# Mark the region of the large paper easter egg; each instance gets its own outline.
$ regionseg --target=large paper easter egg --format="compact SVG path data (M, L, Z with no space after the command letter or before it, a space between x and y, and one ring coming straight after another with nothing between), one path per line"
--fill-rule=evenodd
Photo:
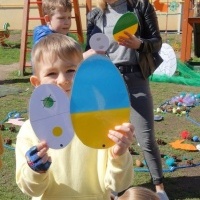
M71 141L74 135L74 131L72 126L70 114L70 103L69 99L64 91L55 85L48 84L44 84L36 88L33 92L30 99L29 108L30 121L33 129L36 135L40 141L46 141L49 147L54 149L58 149L63 148L68 145Z
M165 43L163 43L161 49L159 53L163 60L163 61L154 72L153 74L160 75L162 75L173 76L176 70L177 66L177 62L176 55L173 49L169 44Z
M120 125L124 122L128 122L130 117L130 104L129 97L125 83L120 73L113 63L107 57L100 55L93 55L84 60L80 65L78 69L74 78L74 83L72 89L70 105L70 109L72 120L73 127L77 135L82 142L86 145L93 148L102 149L110 147L115 143L107 136L110 129L114 129L115 125Z
M113 32L113 36L116 41L120 40L119 39L119 36L127 37L124 33L124 31L128 32L133 35L135 34L138 28L138 20L135 14L131 12L126 12L128 13L123 14L118 20L114 27Z

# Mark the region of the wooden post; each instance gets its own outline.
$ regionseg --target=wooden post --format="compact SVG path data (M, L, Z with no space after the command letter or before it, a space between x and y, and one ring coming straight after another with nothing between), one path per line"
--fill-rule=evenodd
M85 42L84 41L82 27L81 18L80 13L79 4L78 0L73 0L74 11L75 15L75 19L77 27L77 32L80 44L81 43Z
M86 14L90 11L92 10L92 1L90 0L86 0Z
M200 23L200 19L199 17L195 17L193 16L194 12L193 7L193 0L185 0L183 6L183 13L182 30L182 38L181 53L180 60L184 62L189 60L191 57L192 39L193 24L196 23Z
M19 70L20 75L24 75L24 70L26 59L26 55L27 39L28 23L28 19L30 7L29 0L24 0L23 18L22 27L21 38L20 55L20 63L19 61L20 67L20 72Z
M26 62L27 51L29 51L32 49L27 49L27 40L28 36L32 36L32 34L28 34L29 19L30 20L40 20L40 22L43 26L44 25L46 24L43 16L42 9L42 0L32 0L34 1L28 0L24 0L23 18L22 27L21 39L20 58L20 63L19 75L24 75L25 69L26 67L30 67L31 66L31 62ZM76 22L77 30L73 31L73 30L70 32L74 32L78 34L78 38L80 43L83 43L84 41L83 33L82 29L81 18L80 13L79 4L78 0L74 0L72 1L74 10L75 18L74 16ZM29 16L30 8L30 4L36 4L38 8L39 13L39 17L31 17Z

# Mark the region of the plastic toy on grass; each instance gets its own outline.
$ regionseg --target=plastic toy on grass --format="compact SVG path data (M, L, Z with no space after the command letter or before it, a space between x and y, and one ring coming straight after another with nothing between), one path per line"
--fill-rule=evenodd
M14 123L15 122L19 121L25 118L20 118L22 117L22 113L26 113L27 111L20 112L16 111L12 111L10 112L9 112L4 120L0 121L0 125L3 125L5 123L12 123L12 121L14 125ZM19 125L18 124L15 124L15 125ZM20 125L21 125L23 124L19 124Z
M200 151L200 144L199 144L197 145L196 146L197 150Z
M165 163L168 167L171 167L176 166L176 162L174 158L170 157L168 158L166 158Z
M170 103L173 104L177 105L178 106L186 106L188 107L195 106L199 103L200 99L199 94L187 93L188 94L182 93L178 96L174 96L176 97L171 98Z
M200 138L197 136L193 136L192 140L195 142L199 142L200 140Z
M200 105L200 94L189 93L185 93L183 92L178 95L175 96L168 100L167 100L163 103L156 109L155 110L156 113L172 113L178 115L176 116L181 116L185 115L188 116L188 114L193 107L198 106Z
M190 144L186 144L182 143L185 141L183 140L176 140L176 141L169 143L174 149L180 149L190 151L197 151L196 147L194 145Z
M189 168L193 167L197 167L200 166L200 163L196 163L196 164L192 162L187 162L187 164L185 165L179 165L169 166L169 168L163 168L163 172L169 173L167 172L173 172L179 169ZM149 172L149 169L148 168L139 167L132 169L136 172Z
M154 117L154 121L161 121L165 118L163 116L159 115L155 115Z
M20 112L16 111L12 111L10 112L9 112L4 120L0 121L0 130L2 131L9 130L11 132L17 132L16 127L13 125L23 126L21 125L25 122L20 120L24 119L25 118L20 118L22 114L22 113L26 113L28 111ZM9 142L8 143L9 139L4 139L4 143L3 146L8 149L13 150L15 150L15 144L11 143L13 142ZM6 123L11 124L10 127L6 127L4 124Z
M182 139L191 139L191 134L186 130L185 130L181 132L180 135Z
M10 119L5 123L9 123L14 125L21 126L23 125L24 121L22 121L26 118L13 118L15 119Z

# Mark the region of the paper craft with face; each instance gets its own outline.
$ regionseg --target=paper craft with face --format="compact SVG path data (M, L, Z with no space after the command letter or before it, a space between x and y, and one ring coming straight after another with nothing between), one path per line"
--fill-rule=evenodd
M118 20L114 27L113 32L113 36L116 41L118 41L120 36L127 37L124 33L124 31L125 31L131 34L132 35L134 35L136 32L138 28L138 20L135 14L131 12L126 12L128 13L123 14Z
M58 149L63 148L69 144L73 137L74 133L71 122L69 100L65 92L57 86L49 84L41 85L34 90L31 96L29 107L30 122L35 133L40 140L41 141L46 141L49 147L53 149Z
M101 33L97 33L93 35L91 36L93 37L91 37L89 42L90 46L93 50L102 52L106 52L109 46L109 40L107 36L105 34Z
M129 121L130 115L130 105L129 98L126 86L122 77L118 70L110 60L106 56L98 55L93 55L84 60L80 65L75 75L72 89L70 105L70 109L72 120L73 126L76 134L83 143L84 144L90 147L98 149L102 149L110 147L115 143L107 137L108 133L110 129L114 129L115 126Z

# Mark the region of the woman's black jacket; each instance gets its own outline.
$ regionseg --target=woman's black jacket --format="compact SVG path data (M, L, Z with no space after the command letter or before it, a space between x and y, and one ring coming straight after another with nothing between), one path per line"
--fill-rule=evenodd
M137 15L139 23L139 27L138 36L143 42L143 43L140 48L136 51L137 58L144 78L148 78L154 71L162 62L163 60L162 59L158 53L159 52L162 45L162 37L161 39L157 18L157 16L153 6L152 5L149 1L150 0L133 0L131 1L132 11ZM89 42L90 39L93 34L100 32L102 32L103 28L103 12L100 8L95 8L87 14L87 37L86 50L90 49Z

